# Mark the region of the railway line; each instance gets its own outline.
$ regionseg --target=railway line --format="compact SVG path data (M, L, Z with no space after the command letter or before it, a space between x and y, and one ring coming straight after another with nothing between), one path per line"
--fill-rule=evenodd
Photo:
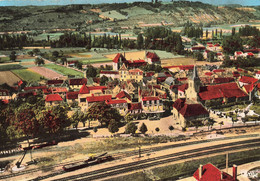
M240 138L250 138L257 137L260 135L256 134L253 134L249 135L235 136L218 139L207 140L203 140L191 142L180 143L163 146L154 147L150 148L142 149L142 154L144 154L174 148L191 145L216 141L223 140L230 140ZM32 173L42 170L47 169L49 170L54 168L59 167L65 166L73 163L77 163L83 160L79 160L77 161L72 161L60 164L56 164L52 166L32 169L19 172L6 175L0 175L0 180L5 180L9 178L15 177ZM120 152L112 155L114 159L119 159L136 155L139 154L137 150L133 151ZM47 175L48 176L39 177L36 179L40 180L52 177L66 173L65 171L61 170L54 173ZM237 142L230 143L234 145L240 143L244 143L247 141L239 141ZM194 152L195 150L187 150L189 151L181 152L182 154ZM252 139L249 141L254 142L260 139L255 138L257 139ZM213 149L217 147L211 146L212 150ZM196 151L200 151L200 149L195 149L197 150ZM225 145L220 145L223 146Z
M72 180L76 179L85 180L96 180L108 177L108 176L122 174L129 172L147 168L159 165L190 158L194 158L207 155L226 152L227 151L232 151L239 150L247 148L253 148L260 147L260 142L259 138L254 140L250 140L242 141L220 145L211 146L202 148L193 149L185 151L175 153L142 160L134 162L122 164L89 172L66 177L59 179L54 180ZM49 175L44 176L33 179L34 181L43 180L59 175L66 173L62 171L55 174L54 173Z

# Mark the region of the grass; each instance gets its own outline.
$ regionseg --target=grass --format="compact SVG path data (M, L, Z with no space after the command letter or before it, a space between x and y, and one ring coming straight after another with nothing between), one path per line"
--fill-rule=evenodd
M256 103L250 107L251 110L255 110L253 111L257 114L260 114L260 103Z
M8 57L0 57L0 63L4 63L5 62L10 61L10 58Z
M24 80L28 82L33 82L40 81L42 77L40 74L33 72L27 69L22 69L18 70L13 70L11 71L23 80Z
M102 58L100 59L94 59L84 60L80 61L84 64L88 64L99 63L109 62L112 62L112 60L107 58Z
M84 76L83 73L78 71L74 70L64 67L54 64L46 64L48 65L44 65L44 67L49 68L53 70L63 74L65 75L69 75L82 77Z
M205 165L203 164L211 163L220 169L225 167L226 157L226 155L218 155L220 156L216 156L199 159L171 165L155 168L150 170L150 172L154 174L152 175L162 180L177 180L181 177L192 177L193 173L197 170L200 164ZM259 160L260 156L260 152L259 148L254 150L244 151L243 152L229 153L229 164L230 162L229 168L232 164L236 164L239 165ZM111 179L112 181L127 180L145 180L141 178L147 178L146 174L142 172L138 172L136 173ZM148 179L146 180L150 180L152 179ZM132 178L130 179L127 178Z
M18 69L22 69L26 68L18 64L10 64L8 65L0 65L0 71L8 71Z
M238 108L239 109L244 109L249 105L245 104L238 104L240 105L235 105L227 107L220 108L216 109L219 110L223 112L233 111Z

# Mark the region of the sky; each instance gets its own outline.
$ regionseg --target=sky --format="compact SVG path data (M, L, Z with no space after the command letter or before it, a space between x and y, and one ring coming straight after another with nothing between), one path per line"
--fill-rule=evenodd
M126 2L130 3L131 2L138 1L151 2L151 0L0 0L0 6L17 6L36 5L40 6L49 5L58 5L77 4L90 4L109 3L121 3ZM246 6L259 6L260 4L260 0L189 0L192 1L200 1L204 3L215 4L213 5L230 4L240 4ZM162 0L165 1L171 1L169 0Z

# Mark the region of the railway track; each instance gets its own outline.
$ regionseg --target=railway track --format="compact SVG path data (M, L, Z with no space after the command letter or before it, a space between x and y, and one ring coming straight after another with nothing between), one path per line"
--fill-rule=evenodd
M216 153L226 152L227 151L240 150L245 148L249 148L260 147L260 142L259 138L254 140L240 141L238 142L212 146L201 148L193 149L176 153L146 159L134 162L123 164L118 165L89 172L75 175L67 177L60 179L54 179L57 180L72 180L76 179L85 180L95 180L105 178L112 175L116 175L147 168L158 165L172 162L184 159L191 158L208 155ZM44 176L33 179L35 181L43 180L50 178L54 176L60 175L66 173L63 171Z
M253 135L249 135L237 136L229 137L218 139L220 138L209 140L202 140L198 141L181 143L155 147L150 148L142 149L142 154L144 154L159 151L173 148L185 146L198 144L203 143L216 141L223 140L228 140L240 138L254 137L258 137L260 135L258 134L251 134ZM19 172L0 176L0 180L4 180L10 178L22 175L24 175L32 173L43 170L48 170L53 169L57 167L60 167L68 165L72 163L77 163L83 160L79 160L77 161L72 161L60 164L56 164L52 166L45 167L32 169ZM117 153L112 155L115 159L119 159L136 155L138 154L138 151L136 150L134 151L119 152ZM61 170L59 171L48 175L51 177L65 173L63 170ZM255 141L259 139L257 139L252 139L252 141ZM232 142L235 143L239 143L237 142Z

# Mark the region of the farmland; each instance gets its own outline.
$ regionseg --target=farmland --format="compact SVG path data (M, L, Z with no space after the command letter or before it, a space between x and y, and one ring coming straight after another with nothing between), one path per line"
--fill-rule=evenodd
M61 74L47 68L43 67L33 66L35 67L30 67L29 70L33 70L32 71L37 73L41 75L42 76L46 77L48 79L52 79L61 78L65 77Z
M39 74L27 69L22 69L18 70L13 70L11 71L23 80L29 82L33 82L41 80L41 78L42 78L44 77Z
M20 78L18 77L10 71L1 71L0 76L0 85L6 83L10 86L14 86L16 84L20 81Z
M74 76L83 77L83 73L78 71L74 70L68 68L53 64L46 64L48 65L44 65L44 67L51 69L55 71L64 75L70 76Z
M7 64L3 65L0 65L0 71L7 71L17 69L23 69L24 67L18 64Z

